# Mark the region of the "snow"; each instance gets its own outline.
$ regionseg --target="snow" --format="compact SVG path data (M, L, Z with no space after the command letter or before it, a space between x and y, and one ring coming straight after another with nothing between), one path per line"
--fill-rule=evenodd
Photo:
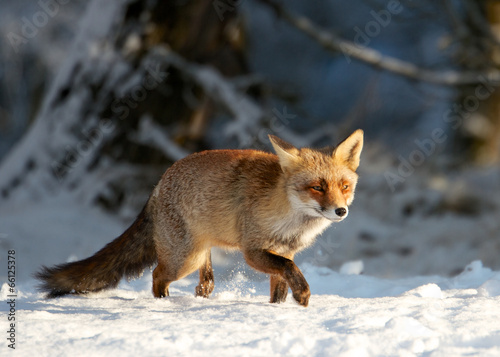
M50 265L88 256L121 232L127 224L86 205L78 205L69 194L60 193L51 200L8 206L0 205L0 245L4 253L0 258L4 262L7 250L15 249L17 258L16 339L16 355L27 356L36 351L38 356L80 356L133 355L204 356L208 354L220 356L419 356L500 355L500 272L486 267L479 261L473 261L454 277L414 275L396 279L389 279L374 275L376 271L367 271L363 260L345 261L338 271L303 261L299 265L310 285L312 294L308 308L298 306L290 295L284 304L269 304L269 285L265 276L248 272L240 257L226 254L221 251L214 251L216 288L210 299L194 298L197 273L172 284L169 298L155 300L151 293L151 274L148 269L141 279L129 282L123 280L117 289L83 296L71 296L48 300L35 289L36 281L29 276L42 264ZM7 285L2 285L0 295L2 301L0 329L6 332L9 328L6 316L10 291ZM5 339L2 351L8 348Z
M355 274L361 274L363 270L364 266L363 262L360 260L356 260L358 261L353 261L344 263L340 268L339 272L342 274L352 275Z
M500 352L500 332L498 328L500 295L500 274L483 267L480 262L473 262L456 278L424 277L389 280L360 275L346 275L324 268L309 266L303 267L313 293L308 308L299 307L290 297L285 303L278 305L268 303L267 282L248 280L240 276L236 280L216 285L214 296L208 299L194 297L195 278L189 278L172 285L170 298L155 300L150 293L151 276L146 273L142 279L129 283L123 282L118 289L86 296L74 296L48 300L33 289L32 280L19 285L17 312L17 355L29 355L36 349L39 356L68 355L79 356L134 355L204 356L208 353L220 356L328 356L412 356L416 355L449 356L466 355L497 356ZM3 285L1 293L3 301L7 299L7 285Z

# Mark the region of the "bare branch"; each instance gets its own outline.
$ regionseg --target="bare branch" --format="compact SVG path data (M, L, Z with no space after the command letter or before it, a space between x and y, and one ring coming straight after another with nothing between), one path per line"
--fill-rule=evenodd
M171 140L165 131L149 117L144 117L140 124L139 131L135 137L136 141L158 148L166 157L174 161L179 160L187 156L190 153Z
M251 142L251 133L254 132L264 115L262 109L252 100L247 96L239 91L236 85L223 76L216 70L208 66L203 65L187 61L184 58L168 48L158 46L152 50L150 55L154 62L159 62L176 68L203 88L204 92L215 101L224 106L234 117L236 120L226 127L226 134L237 136L240 143Z
M337 53L340 52L347 56L358 60L380 69L415 80L440 85L453 86L488 82L494 85L500 85L500 71L493 69L482 71L465 71L445 70L439 71L422 68L412 63L390 56L384 55L378 51L367 47L362 47L351 41L346 40L329 31L324 30L320 28L307 18L303 16L297 16L287 11L279 4L271 0L259 0L270 6L284 19L291 25L316 41L326 49Z

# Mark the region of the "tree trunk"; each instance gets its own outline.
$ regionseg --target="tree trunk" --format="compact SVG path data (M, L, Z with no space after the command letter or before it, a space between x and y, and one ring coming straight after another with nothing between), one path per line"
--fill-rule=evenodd
M457 115L451 128L456 129L457 146L460 152L458 156L465 162L471 162L482 165L494 164L500 162L500 96L499 83L489 85L484 79L478 78L478 84L460 88L460 94L453 112ZM497 68L500 64L500 2L492 0L478 2L466 0L467 17L465 21L467 36L464 36L461 60L461 64L467 69L473 69L486 72L489 68Z
M90 201L98 200L111 207L120 205L130 184L150 188L166 165L189 151L204 148L203 137L207 123L216 112L221 110L202 86L178 67L151 55L158 48L167 49L188 63L214 68L220 78L239 75L247 72L242 31L235 7L222 13L216 10L213 0L196 0L185 2L134 0L93 0L88 6L73 48L43 101L42 108L30 130L0 165L0 196L3 201L28 199L50 195L63 189L85 189L85 200ZM154 123L155 135L164 135L165 151L156 143L141 139L148 128L145 123ZM126 168L138 163L149 167L162 166L158 170L148 171L134 178ZM84 185L85 181L93 182L92 188ZM108 170L111 162L116 169Z

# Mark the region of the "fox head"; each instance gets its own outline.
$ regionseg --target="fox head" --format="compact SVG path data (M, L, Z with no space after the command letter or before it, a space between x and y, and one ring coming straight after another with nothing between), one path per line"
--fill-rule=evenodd
M270 140L279 159L280 165L285 176L286 188L292 208L310 217L323 217L331 221L338 222L344 219L348 214L348 207L354 199L354 193L358 177L356 170L359 165L363 142L363 130L357 130L335 148L313 149L305 148L299 149L275 136L269 135Z

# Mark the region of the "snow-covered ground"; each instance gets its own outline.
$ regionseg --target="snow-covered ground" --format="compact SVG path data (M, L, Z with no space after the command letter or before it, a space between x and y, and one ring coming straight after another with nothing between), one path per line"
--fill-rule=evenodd
M141 279L130 282L123 281L117 289L85 296L71 296L47 301L35 288L36 282L29 276L42 264L50 265L88 256L119 234L126 224L91 208L76 204L68 195L60 194L51 200L46 198L38 203L0 205L0 236L2 276L0 329L3 335L0 355L5 355L9 348L9 288L5 283L8 250L15 250L17 271L15 317L15 355L26 356L90 356L131 355L152 356L294 356L456 356L465 355L500 356L500 272L491 270L477 260L463 267L463 272L455 277L413 275L411 268L401 265L403 278L383 279L383 272L360 261L347 262L338 269L314 266L305 259L299 264L311 286L312 296L308 308L299 307L290 296L285 304L269 304L268 282L265 276L251 273L238 255L216 251L214 255L216 287L211 299L194 298L196 274L173 284L170 298L155 300L151 293L151 274L147 270ZM442 265L451 264L444 254ZM357 229L355 224L341 229Z
M69 297L47 300L34 290L31 281L19 285L16 309L16 355L31 356L36 351L36 356L208 356L413 356L417 355L448 356L500 356L500 272L492 272L477 261L472 263L456 278L428 277L416 277L397 280L387 280L360 275L349 275L307 265L302 266L313 293L308 308L299 307L290 297L285 304L268 304L267 282L249 280L237 274L234 279L218 284L213 297L209 299L195 298L193 294L196 279L186 279L171 286L171 297L159 300L153 298L150 292L150 274L132 283L122 283L118 289L82 297ZM356 270L358 264L353 263L343 267L345 271ZM7 300L8 290L4 284L1 294L3 300ZM6 331L7 323L3 315L1 331ZM7 350L7 342L4 338L2 352Z

